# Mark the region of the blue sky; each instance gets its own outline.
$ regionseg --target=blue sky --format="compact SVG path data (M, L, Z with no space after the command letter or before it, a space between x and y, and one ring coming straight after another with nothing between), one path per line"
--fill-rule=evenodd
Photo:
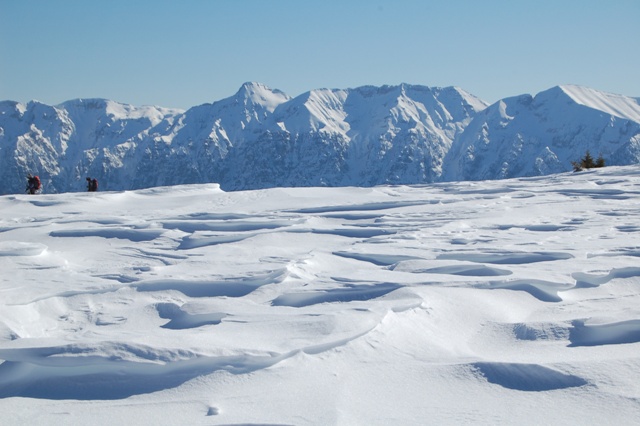
M489 102L525 93L534 94L559 84L577 84L640 98L640 0L539 0L535 1L457 0L345 0L339 1L269 0L0 0L0 100L28 101L34 99L51 105L77 98L105 98L136 105L156 105L183 109L232 96L245 81L257 81L295 96L312 89L407 83L431 86L458 86Z

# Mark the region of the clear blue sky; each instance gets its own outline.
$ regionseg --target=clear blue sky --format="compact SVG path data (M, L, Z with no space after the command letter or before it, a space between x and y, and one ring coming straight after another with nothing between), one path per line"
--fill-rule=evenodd
M309 0L0 0L0 100L28 101L34 99L51 105L75 98L105 98L136 105L156 105L183 109L232 96L245 81L257 81L295 96L312 89L407 83L431 86L458 86L489 102L525 93L535 94L558 84L576 84L640 98L640 0L439 0Z

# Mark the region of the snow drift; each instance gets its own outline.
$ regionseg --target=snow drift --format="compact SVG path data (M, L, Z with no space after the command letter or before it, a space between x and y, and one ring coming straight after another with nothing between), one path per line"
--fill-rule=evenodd
M369 188L288 188L225 192L217 184L162 187L134 191L0 196L0 408L6 425L39 424L349 424L640 424L640 278L638 237L640 230L640 166L627 166L541 177L414 186L380 186Z

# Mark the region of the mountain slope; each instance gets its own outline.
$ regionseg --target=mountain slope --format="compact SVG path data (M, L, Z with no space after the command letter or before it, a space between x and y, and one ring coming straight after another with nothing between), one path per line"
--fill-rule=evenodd
M358 88L342 90L313 90L292 99L280 91L271 89L259 83L245 83L234 96L209 104L200 105L183 112L153 107L132 107L105 100L75 100L53 107L32 103L27 105L5 102L0 105L0 148L5 152L1 192L21 192L25 174L29 172L40 174L47 192L82 191L85 174L97 177L101 182L101 189L117 190L186 183L219 182L224 189L243 189L279 186L340 185L372 185L384 183L410 183L434 181L440 177L444 157L454 139L478 111L486 107L485 103L458 88L432 88L408 85Z
M313 90L278 106L273 115L265 126L267 130L255 139L230 153L220 184L226 189L253 189L276 186L336 186L343 185L368 186L385 183L405 183L432 182L440 177L444 157L454 139L478 111L486 107L485 103L458 88L431 88L404 84L399 86L366 87L344 90Z
M555 87L540 93L534 97L526 95L504 99L492 105L478 115L452 147L446 159L448 168L444 176L445 180L474 180L543 175L571 170L571 162L580 159L588 149L595 156L601 154L609 165L626 165L640 162L640 106L636 99L597 91L589 88L568 85Z
M55 106L48 106L35 101L25 105L13 102L0 102L0 178L2 182L1 193L20 192L24 191L24 176L29 172L40 175L47 192L58 192L78 189L87 174L113 180L112 186L127 185L134 165L131 161L130 151L142 141L152 140L155 134L170 126L173 121L181 111L155 107L136 107L102 99L78 99ZM116 175L112 170L119 170Z
M534 96L526 95L503 99L490 106L458 87L436 88L404 84L396 86L365 86L352 89L316 89L293 98L259 83L245 83L234 96L184 111L155 107L136 107L102 99L77 99L53 107L37 102L24 104L8 101L0 102L0 193L23 192L27 173L39 174L48 193L84 190L84 178L88 175L98 178L101 190L120 190L179 184L217 182L226 190L256 189L280 186L369 186L381 184L412 184L459 180L471 180L543 175L571 170L571 164L589 150L596 156L601 153L608 165L624 165L640 162L640 106L637 99L577 86L557 86Z

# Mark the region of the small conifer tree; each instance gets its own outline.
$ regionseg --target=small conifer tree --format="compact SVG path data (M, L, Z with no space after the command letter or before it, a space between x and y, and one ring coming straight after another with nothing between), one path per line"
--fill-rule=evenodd
M585 169L605 167L605 161L601 153L596 161L591 155L589 150L587 150L584 157L578 162L572 162L572 165L575 172L584 170Z

